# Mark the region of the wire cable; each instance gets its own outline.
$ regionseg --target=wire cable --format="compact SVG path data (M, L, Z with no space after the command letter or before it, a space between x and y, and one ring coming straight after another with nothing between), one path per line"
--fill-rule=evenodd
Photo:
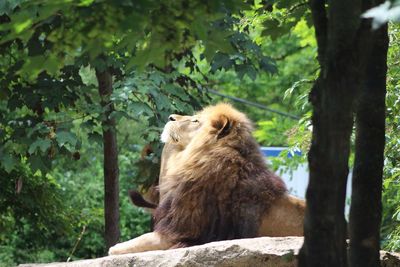
M217 95L224 98L230 99L237 102L247 105L252 106L277 114L281 116L287 117L294 120L300 120L300 117L299 117L295 115L284 112L270 108L264 105L254 102L250 101L240 98L224 94L214 90L210 89L206 88L208 89L202 89L205 91L212 94Z

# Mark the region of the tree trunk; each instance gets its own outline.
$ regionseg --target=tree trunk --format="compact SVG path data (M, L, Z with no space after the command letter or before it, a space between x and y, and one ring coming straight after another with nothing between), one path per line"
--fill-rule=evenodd
M109 116L114 110L113 104L110 100L110 96L113 90L112 85L112 76L109 69L102 71L96 70L96 75L99 86L99 92L101 99L101 104L104 110L104 117L102 121L103 134L104 172L104 204L105 226L105 238L107 250L118 242L120 236L119 223L119 178L118 153L115 120Z
M356 1L334 0L329 2L329 9L325 1L317 0L309 0L318 42L318 58L321 68L319 76L310 94L310 101L313 106L313 133L309 156L310 177L306 195L307 205L305 220L305 240L299 256L299 266L326 266L338 267L347 266L346 238L347 230L344 214L346 187L348 172L348 162L350 151L350 141L353 125L353 104L361 83L363 75L364 52L368 50L368 42L364 43L368 36L361 23L361 13L365 3L360 0Z
M309 154L310 179L306 194L307 204L305 223L305 239L300 258L300 266L330 266L335 267L346 266L347 259L346 252L346 225L344 214L346 187L348 172L348 161L350 150L350 139L353 122L352 106L355 84L352 76L353 71L349 69L350 63L346 67L336 62L336 68L326 73L326 78L320 77L311 92L310 98L314 107L313 118L313 131L312 142ZM351 55L342 54L345 56L351 57Z
M353 175L350 217L350 262L353 267L357 266L364 267L380 265L379 257L380 243L380 229L382 205L381 200L385 137L385 108L387 57L388 44L387 25L375 32L373 37L374 45L369 58L366 73L365 82L356 109L356 125L357 129L356 134L355 163Z

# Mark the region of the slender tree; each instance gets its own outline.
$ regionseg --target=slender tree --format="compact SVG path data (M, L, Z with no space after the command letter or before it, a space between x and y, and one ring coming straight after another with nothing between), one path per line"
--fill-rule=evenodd
M104 169L104 190L105 194L104 199L105 227L105 234L106 248L109 248L118 242L120 234L119 225L119 178L118 155L116 126L115 119L110 116L114 110L114 106L110 98L113 91L112 82L112 75L110 69L106 68L105 70L96 69L96 75L98 82L99 93L101 100L101 105L104 111L102 122L103 134L103 147L104 161L103 165Z
M313 131L312 142L309 154L310 180L306 195L308 205L305 220L305 241L300 253L299 266L347 266L346 239L347 234L344 213L350 142L353 126L355 104L360 96L362 100L358 106L357 117L359 121L358 139L363 139L370 126L365 120L370 108L371 100L369 92L377 91L376 96L380 96L375 120L376 130L368 139L377 141L375 151L379 154L371 158L365 148L359 142L357 152L357 160L355 173L356 179L352 186L357 189L355 197L358 202L365 200L358 195L371 194L371 190L379 191L372 194L366 203L370 203L373 207L370 215L362 216L353 223L355 229L355 225L366 219L375 216L372 223L363 231L351 234L361 241L372 235L375 239L379 225L375 225L379 218L380 199L379 170L382 172L381 158L383 154L382 133L382 95L381 77L386 71L383 67L379 67L380 72L375 74L373 80L368 79L375 63L382 65L381 60L386 59L383 42L375 44L369 21L361 20L361 13L380 2L363 0L351 1L337 0L331 1L309 0L315 28L318 47L318 58L321 68L320 74L310 94L310 101L313 106ZM371 167L374 171L371 178L364 177L364 169L359 167L377 158L379 163ZM376 189L358 187L360 178L368 180L365 185L375 185ZM371 51L375 51L378 46L382 47L380 52L372 52L376 61L372 61L367 65ZM369 248L374 251L372 258L376 258L379 245L372 244ZM353 206L353 215L360 213L360 204ZM358 251L355 257L359 257L362 253L354 247Z
M385 106L386 84L388 40L387 26L385 26L375 32L373 36L374 44L368 59L364 84L358 100L356 104L356 133L355 162L352 185L352 192L350 216L350 260L351 266L379 266L380 232L380 228L382 208L381 198L382 194L382 182L385 140Z

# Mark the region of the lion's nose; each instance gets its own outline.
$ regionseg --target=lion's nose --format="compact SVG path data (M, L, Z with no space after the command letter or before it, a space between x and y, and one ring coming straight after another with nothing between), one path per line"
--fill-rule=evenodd
M176 121L176 119L174 115L170 115L169 118L170 121Z

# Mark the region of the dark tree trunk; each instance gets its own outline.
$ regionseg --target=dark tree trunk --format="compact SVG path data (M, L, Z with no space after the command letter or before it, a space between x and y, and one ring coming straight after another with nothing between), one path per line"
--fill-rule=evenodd
M346 187L348 172L348 161L350 150L350 139L353 122L352 105L355 88L353 70L350 64L342 64L335 62L325 77L320 77L311 92L310 99L314 107L313 119L313 131L312 142L309 155L310 179L306 195L307 201L307 206L305 222L305 240L300 257L300 266L330 266L335 267L346 266L347 259L346 252L346 225L344 214ZM342 56L352 58L352 54L342 54Z
M382 207L381 199L385 136L385 104L388 42L387 25L375 32L373 37L374 45L369 56L364 85L361 92L356 108L356 125L357 129L356 134L355 163L353 175L350 217L350 262L353 267L359 266L360 267L379 266L380 234L381 213Z
M346 187L348 172L348 162L350 151L350 141L353 125L354 102L360 90L364 75L366 56L369 52L371 40L369 25L361 22L361 12L370 6L370 1L355 1L335 0L329 1L329 9L325 1L317 0L309 0L318 42L318 58L321 68L320 74L310 94L310 101L313 106L313 130L312 141L309 154L310 179L306 194L307 206L305 221L305 238L303 246L300 252L299 261L300 266L328 266L336 267L347 266L346 238L347 230L344 214Z
M114 111L114 106L110 100L110 96L113 90L112 85L112 76L109 70L100 71L96 69L96 75L99 86L99 92L101 99L101 104L104 110L104 117L102 121L103 135L104 165L104 203L105 225L105 238L107 250L118 242L120 236L119 223L119 178L118 153L115 120L109 116Z

